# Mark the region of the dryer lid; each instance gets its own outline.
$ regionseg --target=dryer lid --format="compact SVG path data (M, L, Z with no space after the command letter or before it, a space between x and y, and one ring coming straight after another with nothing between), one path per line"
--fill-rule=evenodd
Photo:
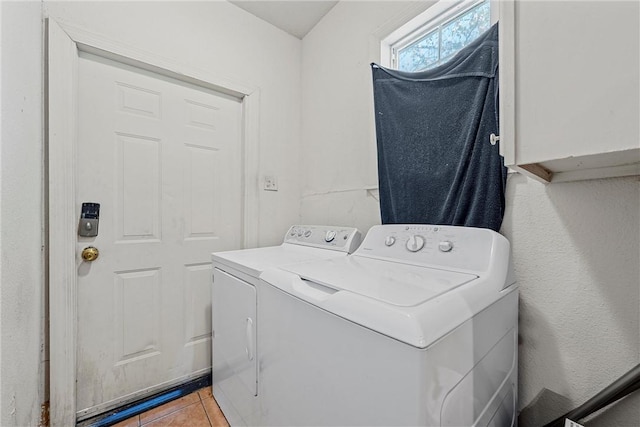
M403 307L409 307L418 305L456 288L479 277L471 274L450 271L357 256L352 256L312 262L285 267L281 268L295 274L305 280L311 281L338 291L346 291L371 298L383 303Z
M258 277L261 272L267 269L296 263L300 263L336 257L343 257L348 255L344 252L284 243L280 246L264 247L213 253L212 258L213 263L224 270L228 267L238 270L253 277Z

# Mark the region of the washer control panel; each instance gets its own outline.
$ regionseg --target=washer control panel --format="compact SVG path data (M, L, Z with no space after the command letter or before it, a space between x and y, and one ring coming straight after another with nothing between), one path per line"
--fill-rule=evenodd
M487 268L494 244L496 239L505 239L493 230L468 227L429 225L379 225L371 228L364 239L362 244L355 254L365 256L395 260L429 266L440 267L454 267L473 270L483 270Z
M290 244L294 244L336 250L348 253L354 252L358 247L362 240L361 234L356 228L333 226L295 225L289 229L285 235L284 242Z

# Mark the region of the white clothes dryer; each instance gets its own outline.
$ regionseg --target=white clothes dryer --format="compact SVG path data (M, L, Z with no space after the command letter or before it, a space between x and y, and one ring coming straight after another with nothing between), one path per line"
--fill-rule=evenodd
M310 261L343 257L355 250L361 241L361 235L356 228L324 226L292 226L287 232L281 245L277 246L212 253L213 276L212 301L213 351L212 372L213 394L221 409L231 425L255 425L253 417L260 407L258 395L258 362L259 347L257 343L258 322L257 309L259 302L256 289L259 274L266 269Z
M371 228L357 252L347 257L305 263L262 272L259 290L262 302L258 308L261 330L258 342L260 349L262 413L258 423L262 425L329 426L381 425L444 426L513 426L516 422L517 376L517 332L518 290L510 270L510 245L502 235L486 229L425 225L383 225Z

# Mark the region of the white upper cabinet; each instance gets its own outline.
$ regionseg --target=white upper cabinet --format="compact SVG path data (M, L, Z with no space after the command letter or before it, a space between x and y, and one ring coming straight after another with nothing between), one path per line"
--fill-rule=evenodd
M507 166L544 182L552 182L634 175L640 174L640 1L522 1L506 0L500 2L500 66L501 150Z

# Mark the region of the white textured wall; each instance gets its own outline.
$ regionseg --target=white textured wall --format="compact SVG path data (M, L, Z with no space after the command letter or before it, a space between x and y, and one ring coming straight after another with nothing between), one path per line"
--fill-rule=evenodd
M1 17L2 103L0 161L0 250L0 426L34 426L39 424L41 403L47 398L46 384L45 297L44 266L43 149L43 15L168 59L202 69L240 84L260 88L259 160L260 174L278 175L279 192L260 192L260 224L259 245L278 244L289 225L299 221L299 193L300 73L301 41L224 1L201 2L77 2L19 1L14 3L2 0L0 4Z
M520 407L531 406L523 415L520 426L537 426L585 401L640 362L640 180L636 177L553 184L545 186L519 175L510 175L507 188L507 210L502 230L512 243L515 274L521 287L520 318ZM640 426L640 394L590 422L589 426Z
M637 177L543 185L519 175L510 175L507 187L507 210L502 231L511 241L516 275L521 288L520 339L520 408L529 407L522 413L521 426L539 426L586 400L640 362L640 183ZM367 195L364 187L377 184L376 158L370 63L379 59L376 38L414 6L401 2L340 2L303 40L302 164L305 178L301 206L301 223L333 223L358 226L363 231L380 222L378 201ZM640 426L640 394L588 422L589 426Z
M302 69L302 157L304 185L301 204L301 222L355 226L365 233L371 225L381 222L377 200L367 193L366 188L377 187L377 167L373 113L372 78L369 64L379 57L379 43L373 35L379 26L405 10L412 3L399 1L385 1L369 2L341 1L303 38Z
M0 426L17 426L37 425L40 417L40 405L44 399L44 374L43 327L44 305L43 212L42 73L41 3L37 2L4 2L0 3L1 17L1 95L0 191L0 322Z

